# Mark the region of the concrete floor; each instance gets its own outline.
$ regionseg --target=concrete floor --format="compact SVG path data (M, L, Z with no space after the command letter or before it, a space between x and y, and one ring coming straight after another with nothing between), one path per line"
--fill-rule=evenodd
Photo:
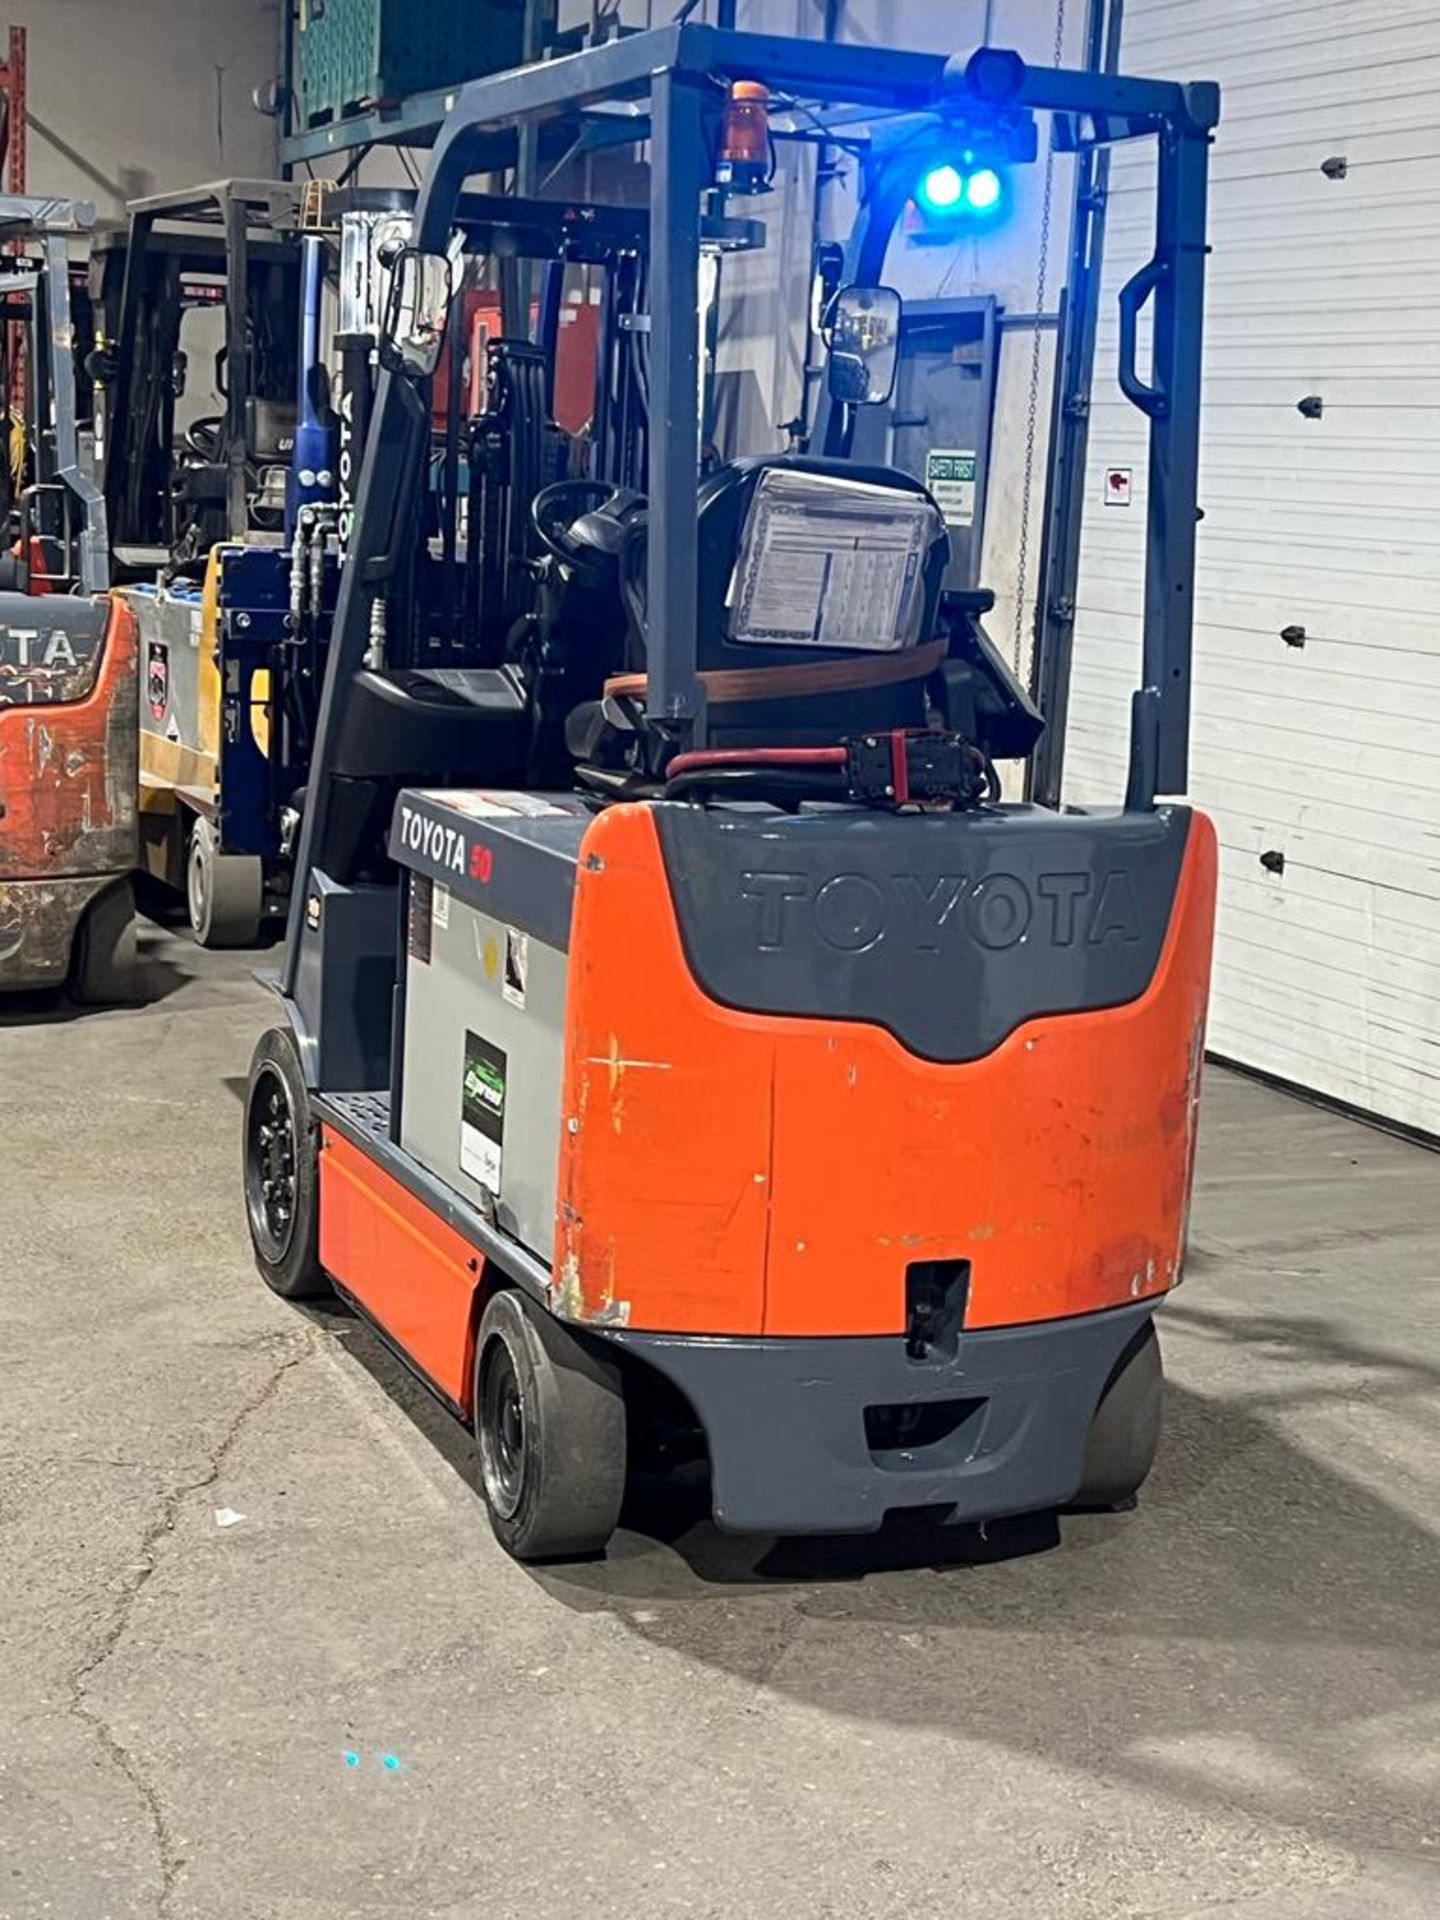
M534 1576L493 1546L473 1485L470 1446L353 1321L286 1309L251 1270L237 1195L239 1094L253 1039L271 1015L243 957L207 956L166 937L154 956L164 995L146 1009L67 1019L57 1007L15 1007L0 1039L5 1186L0 1208L0 1915L6 1920L301 1920L700 1916L1091 1920L1140 1915L1268 1920L1434 1920L1440 1898L1440 1165L1424 1152L1216 1072L1208 1081L1192 1276L1164 1320L1172 1387L1163 1459L1138 1514L1004 1530L937 1569L865 1546L801 1551L722 1539L679 1507L622 1536L606 1563Z

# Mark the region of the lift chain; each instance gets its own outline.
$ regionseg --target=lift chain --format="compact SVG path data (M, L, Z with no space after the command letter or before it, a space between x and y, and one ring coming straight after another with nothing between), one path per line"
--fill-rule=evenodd
M1048 282L1048 257L1052 214L1055 158L1054 130L1052 125L1045 161L1030 366L1013 634L1013 668L1018 679L1022 671L1026 592L1042 350L1043 319ZM1063 62L1067 0L1057 0L1053 64L1058 68Z

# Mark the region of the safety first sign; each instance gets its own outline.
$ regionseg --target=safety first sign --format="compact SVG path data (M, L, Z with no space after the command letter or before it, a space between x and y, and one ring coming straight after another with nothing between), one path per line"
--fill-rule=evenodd
M972 450L935 449L927 452L925 483L949 527L970 528L975 522L977 479L977 454Z

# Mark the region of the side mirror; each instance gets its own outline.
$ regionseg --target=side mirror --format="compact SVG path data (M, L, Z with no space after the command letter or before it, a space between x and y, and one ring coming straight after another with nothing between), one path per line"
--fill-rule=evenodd
M446 255L424 253L408 245L398 252L393 263L386 317L379 344L382 363L391 369L424 379L435 372L446 335L453 285L451 263Z
M850 286L839 291L832 306L829 333L828 387L832 398L847 405L876 405L888 402L893 392L897 373L903 308L900 294L888 287Z

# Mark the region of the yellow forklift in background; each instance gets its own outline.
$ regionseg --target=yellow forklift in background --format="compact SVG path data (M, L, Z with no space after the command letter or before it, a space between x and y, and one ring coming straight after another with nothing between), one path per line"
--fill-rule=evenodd
M194 936L205 946L250 946L286 912L295 800L305 781L354 448L363 432L375 331L382 248L404 243L411 195L352 191L338 195L279 182L232 179L147 199L133 206L122 262L97 258L95 296L105 314L102 468L120 590L138 623L141 859L143 871L185 901ZM324 327L327 281L338 283L336 339ZM329 347L344 368L340 393L332 395Z

